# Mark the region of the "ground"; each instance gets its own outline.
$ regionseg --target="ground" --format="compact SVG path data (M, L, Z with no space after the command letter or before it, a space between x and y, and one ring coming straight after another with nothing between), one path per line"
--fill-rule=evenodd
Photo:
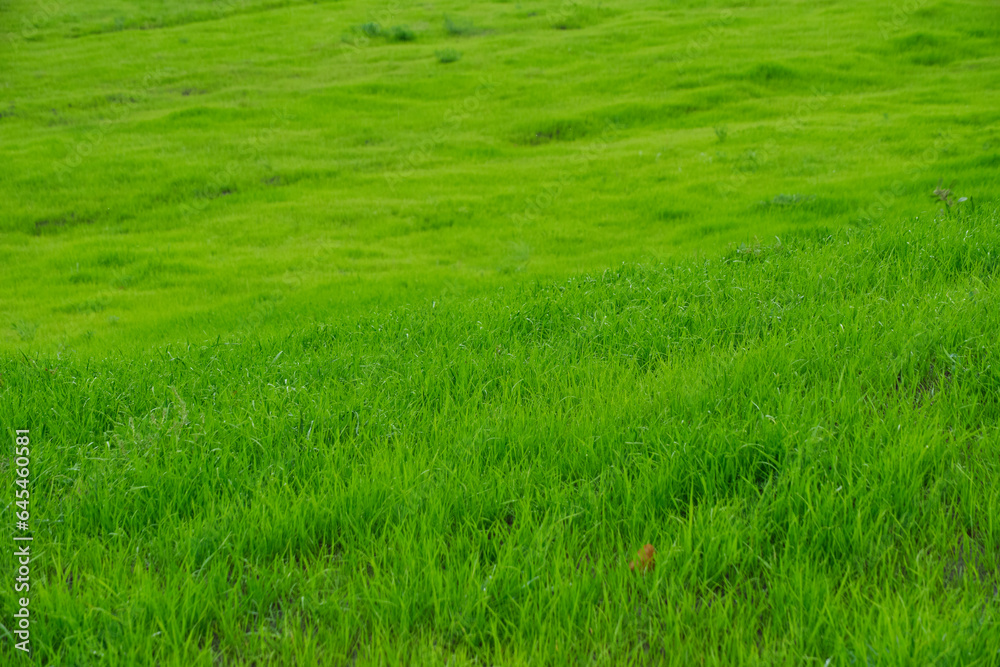
M11 432L0 466L11 490L3 516L15 536L31 535L30 603L20 604L14 548L0 549L0 655L14 657L14 611L30 609L32 661L38 664L997 664L1000 566L999 300L1000 16L992 2L704 2L367 4L358 2L0 2L0 254L0 420ZM29 430L28 453L15 455L15 429Z

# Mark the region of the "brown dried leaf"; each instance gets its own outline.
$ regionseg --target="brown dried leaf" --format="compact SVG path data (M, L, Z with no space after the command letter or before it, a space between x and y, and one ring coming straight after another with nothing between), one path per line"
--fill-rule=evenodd
M655 567L655 549L652 544L647 544L638 550L636 559L630 563L630 569L637 572L644 574L649 571L652 571Z

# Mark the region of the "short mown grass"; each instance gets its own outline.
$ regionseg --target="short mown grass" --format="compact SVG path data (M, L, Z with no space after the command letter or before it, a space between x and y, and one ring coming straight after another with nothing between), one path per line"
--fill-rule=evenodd
M999 14L990 0L908 7L868 1L805 6L779 3L663 2L443 3L422 4L251 0L211 2L95 0L84 8L64 3L0 4L0 202L0 311L0 350L93 353L137 347L148 353L165 343L362 314L373 304L403 303L444 294L479 294L511 282L512 247L530 260L519 264L515 280L554 279L620 264L718 253L729 244L823 228L832 231L862 219L920 214L937 182L954 183L955 197L989 198L1000 184ZM94 263L102 254L128 251L135 267L109 267ZM784 194L815 199L800 204L759 206ZM109 302L101 317L67 303ZM261 319L258 306L262 293L276 306ZM17 321L35 326L29 341L18 334Z

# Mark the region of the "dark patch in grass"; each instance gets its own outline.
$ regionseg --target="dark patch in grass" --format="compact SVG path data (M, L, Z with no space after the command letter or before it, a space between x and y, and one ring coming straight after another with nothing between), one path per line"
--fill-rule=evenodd
M770 200L761 200L757 205L763 208L779 207L787 207L794 206L815 200L817 196L813 195L789 194L778 194Z
M59 110L53 108L51 112L54 116L48 121L47 125L50 127L70 125L69 119L62 115Z
M761 63L756 65L746 72L743 78L759 84L768 85L768 84L794 81L800 77L797 71L784 65L776 63Z
M486 539L490 544L492 552L486 554L489 562L495 563L498 555L506 543L514 529L515 521L515 515L508 513L498 519L489 519L480 524L480 529L484 534Z
M52 226L60 227L66 225L66 218L62 218L60 219L43 219L39 220L34 223L36 234L40 232L43 229Z
M379 250L368 248L350 247L352 248L347 248L342 251L344 257L351 259L379 259L385 257L385 253Z
M937 66L949 64L955 60L958 54L955 44L950 40L942 36L931 33L919 32L895 39L892 43L892 48L896 53L907 56L911 63L926 66Z
M903 53L908 53L916 51L923 51L935 49L946 46L946 40L934 34L920 32L898 38L893 41L893 48L897 51Z
M46 218L35 221L33 228L33 235L39 236L45 233L55 233L66 227L82 224L91 224L93 220L82 218L78 218L76 213L73 212L68 215L57 218Z
M681 220L685 218L689 215L687 211L675 209L665 208L656 213L656 219L663 222Z
M115 250L103 253L97 257L95 263L102 268L120 268L129 265L135 261L135 257L128 251Z
M368 37L373 38L382 36L382 30L380 25L376 22L368 22L357 27L357 31Z
M455 220L450 217L445 218L439 217L425 216L417 226L417 231L430 231L450 228L455 225Z
M705 224L692 228L691 232L694 237L703 238L723 233L732 229L734 225L728 224Z
M933 401L935 396L950 385L953 375L950 369L939 370L932 361L927 372L923 374L912 390L917 407ZM901 374L897 374L895 388L897 393L907 391L908 380Z
M417 36L415 32L406 25L398 25L388 29L383 28L378 22L368 22L352 28L352 33L359 34L365 38L370 39L382 39L391 42L411 42L416 40ZM352 41L345 36L345 41Z
M110 300L105 297L100 297L91 299L78 303L65 306L55 309L55 312L60 312L74 314L78 314L99 313L107 309L110 305Z
M973 166L977 168L986 168L990 169L995 168L1000 168L1000 153L992 153L992 154L980 156L973 162Z
M950 64L955 60L954 56L946 52L940 51L935 52L915 55L910 60L915 64L925 66L940 66Z
M621 128L628 128L642 126L658 120L666 119L668 115L665 106L645 103L616 105L599 112L601 117Z
M849 201L837 198L819 197L815 195L795 194L778 194L770 199L759 201L749 209L763 216L776 215L786 220L793 221L809 222L811 226L817 226L815 220L849 213L852 209Z
M662 125L683 116L708 109L711 105L706 104L696 99L670 104L651 104L641 103L637 104L615 105L609 108L597 112L600 119L615 126L619 129L623 129L653 125Z
M575 119L559 119L550 121L541 126L519 132L513 138L514 143L522 145L539 145L557 141L572 141L583 138L591 134L597 129L598 125L594 119L586 118L577 118Z
M652 104L648 103L626 104L617 104L594 112L595 120L600 125L613 125L616 130L643 127L670 125L683 117L713 109L720 104L706 99L699 93L684 96L681 100L670 104Z
M444 21L444 27L446 32L451 36L464 37L472 36L482 34L484 30L476 27L471 20L463 19L455 19L445 14Z
M195 199L203 199L212 200L227 196L236 192L235 188L227 186L223 187L207 187L197 192L193 197Z
M601 20L614 15L614 11L599 5L595 7L587 6L565 0L558 8L550 12L548 16L551 26L557 30L571 30L580 29L598 24Z
M979 582L993 588L993 594L996 595L997 585L1000 580L1000 562L990 556L980 541L963 535L956 547L950 548L949 555L944 560L944 582L947 587L960 586L967 575L977 578Z
M124 274L117 277L111 281L111 286L120 290L125 290L134 286L137 282L137 278L130 274Z
M416 40L416 33L406 26L394 26L390 32L390 37L391 41L400 42L411 42Z
M447 47L446 49L435 51L435 55L440 63L445 64L456 62L461 58L461 52Z
M186 127L215 128L227 123L240 122L246 120L246 111L239 109L199 106L172 112L163 119L168 123L181 124Z

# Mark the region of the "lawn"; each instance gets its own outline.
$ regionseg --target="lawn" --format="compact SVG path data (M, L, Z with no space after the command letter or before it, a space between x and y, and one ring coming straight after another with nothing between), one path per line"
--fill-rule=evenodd
M11 433L0 467L10 484L3 519L16 532L14 429L30 429L31 658L14 649L16 542L0 550L0 655L42 664L1000 664L997 590L1000 574L1000 199L1000 13L993 2L839 2L403 3L101 0L90 3L0 1L0 420ZM643 545L653 544L655 568L629 567Z

